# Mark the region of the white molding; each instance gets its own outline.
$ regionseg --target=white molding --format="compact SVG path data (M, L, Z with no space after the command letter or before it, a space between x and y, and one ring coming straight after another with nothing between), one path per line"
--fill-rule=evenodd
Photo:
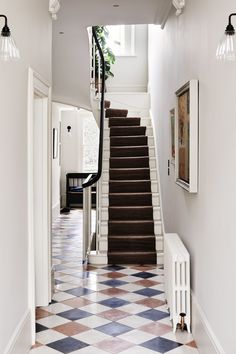
M31 316L29 308L22 317L22 318L15 330L8 344L3 353L4 354L28 354L31 346L31 335L30 337L31 329Z
M52 205L52 221L54 221L60 214L60 202L56 203L53 207Z
M162 224L163 234L164 236L165 232L164 218L163 211L162 195L161 186L160 176L159 167L158 151L157 142L157 136L156 131L154 127L154 118L151 110L150 108L149 114L151 119L153 131L153 139L155 151L156 162L157 178L159 189L158 196L159 194L159 203L161 215Z
M35 272L35 251L34 228L34 174L33 176L34 164L33 150L34 142L33 130L34 122L34 99L35 93L44 100L43 105L43 109L48 118L43 123L43 129L44 133L43 140L43 153L44 159L43 163L44 167L43 176L43 204L45 207L43 211L43 219L42 228L46 237L42 241L42 255L43 257L41 270L43 277L41 292L44 300L41 306L45 306L51 301L51 271L50 267L51 251L51 242L50 238L51 230L51 89L50 84L31 68L29 68L28 77L28 119L27 123L28 127L27 147L28 165L28 303L31 313L31 326L32 344L35 344L35 310L36 304L35 281L36 277Z
M176 9L176 16L178 16L182 14L183 10L185 7L185 0L172 0L172 3L173 5Z
M192 331L194 339L195 339L200 353L215 354L226 354L219 341L213 331L207 319L205 314L199 304L193 292L191 292L192 304Z
M52 19L56 20L57 18L57 14L60 8L60 0L49 0L49 11L52 17Z

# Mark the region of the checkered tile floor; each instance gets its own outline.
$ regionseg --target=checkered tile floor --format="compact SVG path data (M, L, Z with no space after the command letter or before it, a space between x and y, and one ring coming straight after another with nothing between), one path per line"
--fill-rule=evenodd
M36 312L36 319L37 342L30 354L54 354L58 353L91 354L105 354L109 353L136 354L166 353L175 354L197 354L198 351L191 335L180 332L173 334L169 317L164 301L163 284L163 268L159 266L139 265L130 266L120 265L113 265L96 267L92 266L82 266L81 244L82 240L82 211L75 210L67 215L61 215L53 227L53 260L55 271L55 294L52 302L48 307L38 308Z

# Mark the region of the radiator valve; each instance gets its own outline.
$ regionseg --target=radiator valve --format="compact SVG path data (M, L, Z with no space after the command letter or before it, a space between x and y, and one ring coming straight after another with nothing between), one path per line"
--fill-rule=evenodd
M183 331L187 330L187 326L185 322L185 319L186 315L187 314L183 313L178 314L180 315L180 323L177 324L177 329L181 329L181 331Z

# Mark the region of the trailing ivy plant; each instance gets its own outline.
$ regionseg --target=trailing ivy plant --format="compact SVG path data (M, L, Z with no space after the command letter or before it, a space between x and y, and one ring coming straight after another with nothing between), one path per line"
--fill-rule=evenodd
M114 77L114 75L112 71L111 70L112 65L114 64L116 59L114 54L112 50L108 47L107 43L107 39L109 34L109 32L105 26L95 26L95 28L98 40L100 45L103 52L105 63L105 80L106 80L110 77ZM96 79L98 76L98 67L99 63L98 56L96 53L95 62L95 71Z

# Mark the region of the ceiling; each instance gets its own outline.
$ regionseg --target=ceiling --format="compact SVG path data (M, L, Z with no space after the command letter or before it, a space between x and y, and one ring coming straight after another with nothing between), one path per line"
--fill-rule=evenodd
M61 8L58 14L58 20L54 21L53 28L53 99L60 102L86 108L90 108L89 71L89 49L88 42L87 27L94 25L133 24L158 24L162 25L166 20L170 11L172 2L171 0L61 0Z

